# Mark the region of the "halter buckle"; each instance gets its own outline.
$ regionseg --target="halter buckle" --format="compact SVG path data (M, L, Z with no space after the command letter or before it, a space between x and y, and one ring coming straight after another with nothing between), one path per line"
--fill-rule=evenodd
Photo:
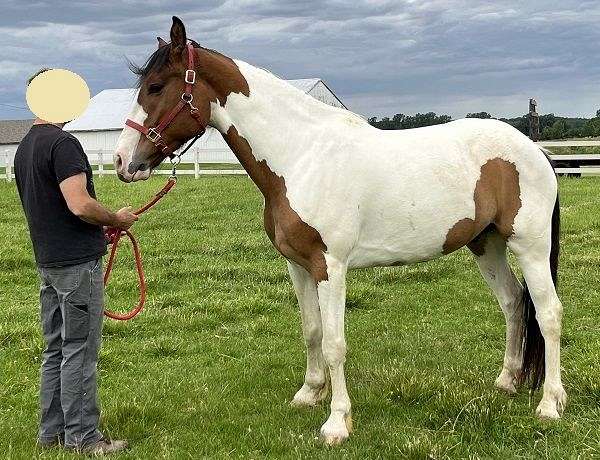
M150 128L148 131L148 133L146 135L147 139L151 141L152 143L156 143L161 137L160 133L154 128Z
M196 73L194 70L190 69L187 69L185 75L185 83L190 84L194 84L195 82L196 77Z

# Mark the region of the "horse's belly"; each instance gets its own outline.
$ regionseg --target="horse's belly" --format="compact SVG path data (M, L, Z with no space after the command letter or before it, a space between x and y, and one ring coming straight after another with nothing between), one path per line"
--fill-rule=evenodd
M381 222L378 227L368 226L360 235L349 257L349 267L354 268L377 266L403 265L430 260L441 256L447 231L438 221L425 226L416 224L410 218L395 221L396 225L387 225Z
M467 178L460 174L450 177L437 173L427 172L409 178L405 176L402 181L388 181L386 186L378 187L376 193L369 194L360 207L360 230L349 258L349 266L356 267L408 264L429 260L441 256L444 252L448 234L455 224L463 219L475 217L475 204L472 195L478 175L474 174Z

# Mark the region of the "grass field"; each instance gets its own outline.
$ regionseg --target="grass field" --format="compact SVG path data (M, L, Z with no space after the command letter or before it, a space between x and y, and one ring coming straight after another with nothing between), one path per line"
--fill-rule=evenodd
M147 307L138 318L125 324L106 320L99 368L103 432L130 441L133 448L120 458L491 458L600 458L600 179L561 179L563 236L559 293L564 303L563 380L570 399L563 419L558 423L541 423L533 416L540 392L530 397L524 389L513 399L495 391L492 384L501 367L504 348L504 318L466 250L426 264L351 272L348 284L347 339L348 343L347 376L355 429L350 441L338 448L326 448L317 440L318 430L327 417L327 405L311 410L295 410L287 404L303 380L305 362L298 309L284 263L271 246L261 227L262 198L247 177L204 177L198 181L187 177L134 227L144 253L149 292ZM41 452L36 449L38 371L42 344L38 323L37 280L27 232L14 184L0 183L0 458L72 458L59 450ZM100 199L112 207L141 204L163 185L164 177L126 187L111 177L95 178ZM136 299L135 278L125 251L108 292L108 305L114 309L129 307Z

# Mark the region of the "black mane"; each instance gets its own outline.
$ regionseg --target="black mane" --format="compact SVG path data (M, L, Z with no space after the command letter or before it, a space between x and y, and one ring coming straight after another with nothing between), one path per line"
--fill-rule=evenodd
M170 63L171 43L156 50L141 67L128 60L128 66L133 73L138 76L136 86L138 89L147 75L154 71L158 71ZM197 42L190 40L194 48L202 48Z

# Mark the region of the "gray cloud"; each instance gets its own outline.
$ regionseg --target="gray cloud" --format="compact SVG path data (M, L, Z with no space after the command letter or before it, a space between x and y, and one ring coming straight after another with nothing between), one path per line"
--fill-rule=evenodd
M270 0L188 1L169 2L159 1L40 1L35 4L4 0L0 27L3 43L0 53L0 118L28 117L28 112L10 108L5 105L25 106L23 86L27 76L42 66L65 67L81 74L88 82L94 94L105 88L130 86L135 78L127 70L125 56L139 62L144 60L154 48L157 34L167 38L171 15L176 14L184 20L189 35L208 47L266 68L286 78L323 77L351 109L367 116L434 110L460 117L469 111L487 110L497 115L517 115L525 112L528 97L537 96L543 112L591 116L600 106L600 60L598 56L600 5L597 1L549 0L492 2L479 0L405 0L315 1Z

